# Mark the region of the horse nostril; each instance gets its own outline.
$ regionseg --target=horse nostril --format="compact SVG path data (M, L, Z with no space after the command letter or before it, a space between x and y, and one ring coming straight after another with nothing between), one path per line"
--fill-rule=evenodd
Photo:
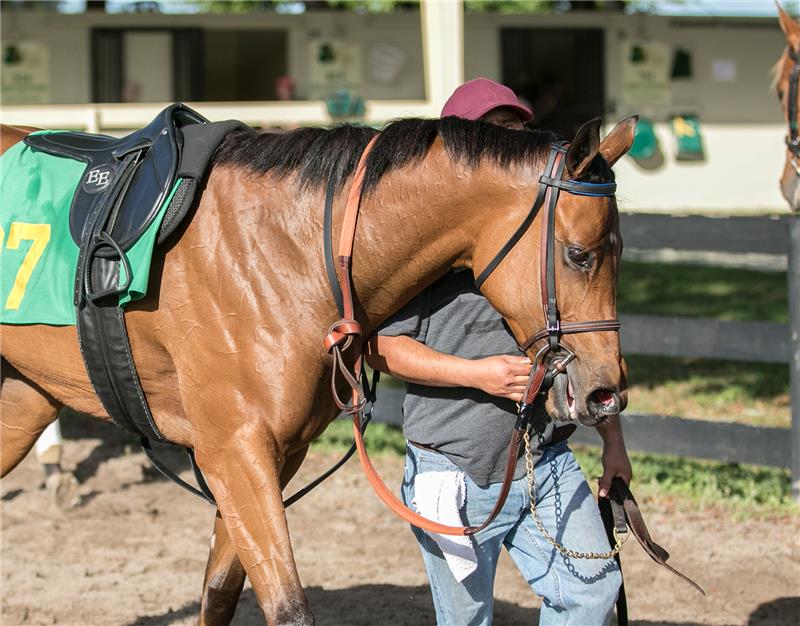
M621 408L621 401L618 393L609 389L597 389L590 393L587 399L587 406L592 414L596 417L615 415L619 413Z

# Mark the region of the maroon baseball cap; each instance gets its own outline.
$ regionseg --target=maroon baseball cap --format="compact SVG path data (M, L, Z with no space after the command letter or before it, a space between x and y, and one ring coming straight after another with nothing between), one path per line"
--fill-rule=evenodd
M533 112L528 108L520 103L514 92L509 88L487 78L476 78L465 83L458 87L444 105L440 117L455 116L470 120L477 120L490 111L496 108L505 107L512 109L518 114L523 122L533 119Z

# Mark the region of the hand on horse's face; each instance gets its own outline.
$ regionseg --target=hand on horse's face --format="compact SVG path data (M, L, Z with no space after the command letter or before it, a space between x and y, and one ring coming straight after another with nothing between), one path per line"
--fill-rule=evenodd
M497 355L468 362L468 386L479 389L491 395L521 402L532 366L530 359L507 355Z

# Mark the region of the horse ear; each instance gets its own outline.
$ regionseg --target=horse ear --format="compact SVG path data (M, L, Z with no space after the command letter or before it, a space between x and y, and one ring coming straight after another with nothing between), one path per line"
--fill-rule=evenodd
M785 35L787 43L795 52L800 52L800 25L776 2L779 15L779 19L780 25Z
M570 179L578 180L588 167L598 153L600 145L600 140L599 133L601 122L601 118L594 118L581 126L577 132L566 153L566 161L565 166Z
M626 118L616 125L612 131L604 138L600 145L600 152L611 168L632 146L634 138L636 125L638 121L638 115L634 115Z

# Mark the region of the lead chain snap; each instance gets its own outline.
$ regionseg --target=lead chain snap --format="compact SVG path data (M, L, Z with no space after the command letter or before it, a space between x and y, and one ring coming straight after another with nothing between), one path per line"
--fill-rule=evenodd
M530 501L530 507L531 515L537 527L544 539L554 547L559 552L567 557L583 559L604 560L612 558L619 553L624 541L621 541L615 529L614 531L615 545L610 551L601 553L591 552L581 552L572 550L559 543L547 530L544 526L539 517L536 510L536 491L533 458L530 447L530 437L527 431L524 434L526 454L526 466L528 482L528 493Z

